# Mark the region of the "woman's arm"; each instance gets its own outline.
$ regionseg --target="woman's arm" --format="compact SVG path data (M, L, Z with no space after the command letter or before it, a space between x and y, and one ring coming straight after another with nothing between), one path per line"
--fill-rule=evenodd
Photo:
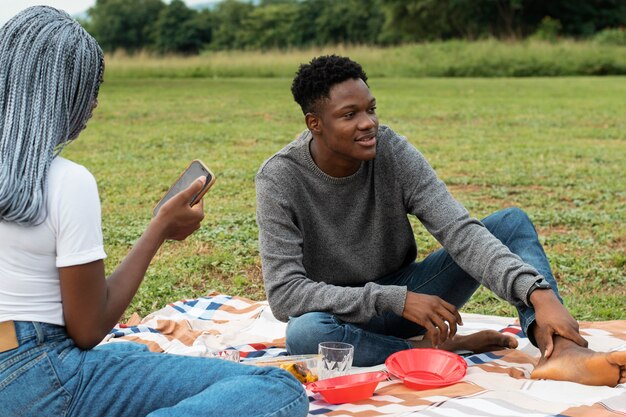
M87 349L95 347L115 325L130 303L136 292L152 259L163 242L167 239L182 240L198 229L204 216L202 201L190 208L189 201L203 186L204 178L200 178L165 204L123 261L107 280L105 276L104 262L100 260L85 264L59 268L59 272L64 316L67 330L69 335L80 348Z

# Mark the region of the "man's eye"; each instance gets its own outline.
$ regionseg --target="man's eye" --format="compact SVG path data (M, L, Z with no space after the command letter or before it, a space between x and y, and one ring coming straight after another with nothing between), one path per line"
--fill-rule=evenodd
M354 116L354 113L352 112L348 113L347 112L344 116L344 118L350 119L351 118Z
M377 108L378 107L374 106L370 108L369 111L371 113L375 113Z

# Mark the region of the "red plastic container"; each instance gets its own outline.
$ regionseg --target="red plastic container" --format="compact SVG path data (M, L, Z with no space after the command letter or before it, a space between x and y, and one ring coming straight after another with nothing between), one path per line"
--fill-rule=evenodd
M385 363L388 371L393 375L402 380L407 387L418 390L432 389L451 385L459 381L465 376L467 368L466 362L458 355L444 350L423 348L425 349L411 349L397 352L388 357Z
M369 398L372 396L379 382L384 380L388 377L387 373L381 371L347 375L318 381L307 384L307 388L315 393L320 393L326 402L333 404L339 404L358 401Z

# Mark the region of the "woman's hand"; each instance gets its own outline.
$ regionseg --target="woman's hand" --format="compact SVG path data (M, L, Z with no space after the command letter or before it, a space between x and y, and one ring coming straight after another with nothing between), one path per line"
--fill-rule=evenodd
M152 226L160 228L163 239L182 240L186 238L198 229L204 216L202 199L192 207L190 204L191 200L202 188L206 180L206 177L199 177L186 189L178 193L162 206L157 215L152 221Z
M543 349L544 358L549 358L553 352L554 344L554 336L557 335L566 338L583 347L587 347L588 343L580 334L578 323L571 315L568 311L559 301L553 291L548 289L544 290L539 289L532 292L530 300L535 311L536 322L536 326L534 330L534 335L540 349Z
M433 347L437 347L445 342L448 338L452 338L457 333L457 324L462 325L462 320L458 311L455 306L434 295L421 294L408 291L406 298L404 310L402 314L404 318L420 325L426 329L426 333L425 337L431 340Z

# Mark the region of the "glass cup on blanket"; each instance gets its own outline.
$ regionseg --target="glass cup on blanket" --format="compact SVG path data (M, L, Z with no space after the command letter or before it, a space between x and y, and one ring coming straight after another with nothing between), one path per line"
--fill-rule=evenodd
M318 345L318 352L320 355L318 374L319 379L326 379L344 375L346 375L351 368L354 354L354 348L351 344L339 342L323 342Z
M228 349L224 350L220 350L216 351L208 352L207 357L222 359L234 362L239 362L240 360L240 354L238 350Z

